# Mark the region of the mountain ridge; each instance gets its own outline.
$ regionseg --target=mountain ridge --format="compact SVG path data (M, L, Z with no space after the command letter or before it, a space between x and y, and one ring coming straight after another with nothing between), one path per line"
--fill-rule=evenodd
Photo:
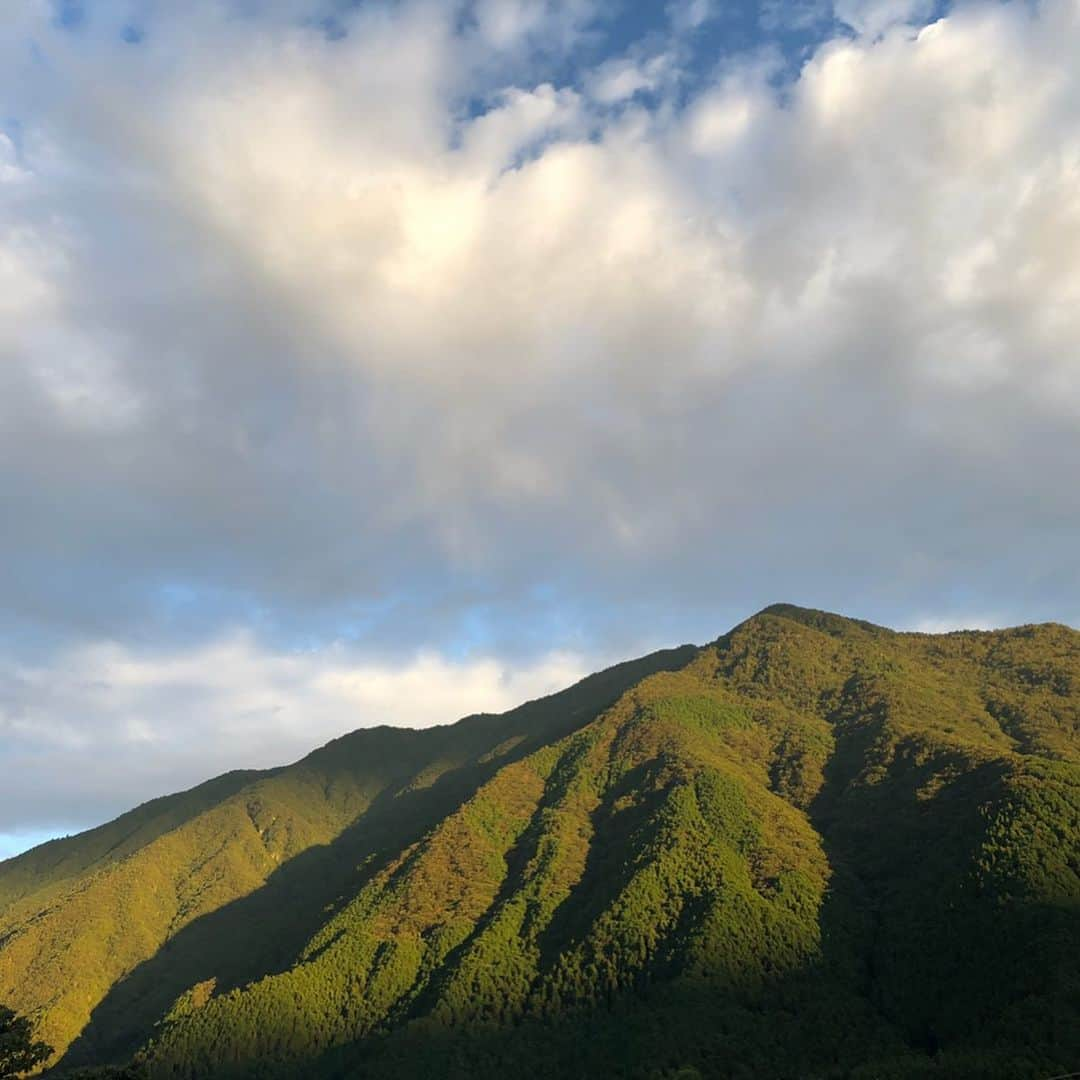
M419 1076L450 1056L467 1076L538 1066L558 1075L662 1075L685 1066L706 1075L810 1075L916 1075L948 1065L954 1075L1036 1076L1076 1061L1080 987L1063 960L1080 948L1080 633L1058 624L926 636L781 603L767 607L708 645L667 650L614 668L500 716L479 715L428 730L360 729L249 783L119 859L5 902L12 862L0 864L0 993L40 1020L68 1066L125 1060L137 1051L153 1076L227 1076L322 1075ZM678 1061L661 1049L657 1026L683 1033ZM628 1016L647 1034L619 1038ZM992 938L1000 947L991 957L977 943ZM100 974L88 993L84 964Z

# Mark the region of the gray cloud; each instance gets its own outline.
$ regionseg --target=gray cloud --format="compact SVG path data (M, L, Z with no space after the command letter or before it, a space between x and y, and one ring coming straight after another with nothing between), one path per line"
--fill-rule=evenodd
M209 2L152 12L136 47L118 34L128 14L108 4L74 34L30 4L0 33L0 95L18 119L0 142L0 637L9 656L0 729L36 733L18 769L62 801L51 732L78 729L87 758L124 744L104 703L84 708L72 683L58 697L47 674L98 649L198 651L247 626L259 656L347 640L350 662L400 669L422 648L528 666L557 648L587 659L720 632L736 618L779 598L901 623L1077 618L1080 430L1080 23L1075 4L969 6L919 31L913 4L847 4L848 31L818 48L793 83L777 90L767 56L727 60L692 87L664 50L607 57L558 86L545 82L538 56L564 54L591 29L592 6L519 3L476 10L463 25L449 5L367 3L330 36L299 18L303 5L267 4L257 19L235 18ZM167 734L181 723L165 682L144 719L161 739L162 785L231 759L223 748L183 765ZM28 788L0 805L11 828L44 819ZM265 712L269 746L288 756L298 743ZM65 813L89 820L103 803L83 792ZM214 690L222 730L245 730ZM238 668L236 694L256 676Z

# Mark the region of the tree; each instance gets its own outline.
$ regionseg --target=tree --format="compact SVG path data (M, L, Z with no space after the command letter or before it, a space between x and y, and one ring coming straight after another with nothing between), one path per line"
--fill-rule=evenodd
M53 1054L53 1048L41 1041L32 1042L32 1031L30 1021L24 1017L19 1017L10 1009L0 1005L0 1080L24 1073L45 1062Z

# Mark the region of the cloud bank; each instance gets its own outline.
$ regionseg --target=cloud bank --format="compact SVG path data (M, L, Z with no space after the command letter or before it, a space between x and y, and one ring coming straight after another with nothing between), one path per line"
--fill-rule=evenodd
M945 14L909 1L767 7L762 27L822 26L793 61L770 36L727 48L719 8L699 2L668 5L660 24L620 44L615 9L587 2L367 3L329 13L307 2L21 5L0 31L0 633L5 652L4 756L60 805L72 754L97 761L144 728L167 780L216 770L254 715L284 757L369 718L344 689L316 689L340 657L389 681L432 663L431 709L395 718L421 723L483 706L449 689L458 678L484 702L518 665L528 686L547 685L552 648L574 655L565 672L637 647L711 637L773 599L810 603L902 625L944 625L973 610L1015 621L1080 617L1080 485L1080 6L1074 1L960 6ZM190 764L178 744L187 694L205 703L222 740ZM79 689L149 653L150 695ZM175 687L169 667L211 649L233 650L217 676ZM0 829L30 826L47 812L28 786L0 801ZM81 792L65 815L87 821L114 805Z
M7 663L0 667L0 724L4 731L5 799L19 814L0 819L0 844L5 832L17 832L23 821L57 831L95 819L102 805L115 805L118 791L129 805L205 780L211 761L219 772L234 768L269 768L298 758L347 730L379 724L420 727L449 722L472 712L500 712L573 683L588 673L574 656L554 653L514 669L488 657L455 664L436 654L422 653L398 664L375 664L339 646L314 653L274 653L259 645L249 633L237 633L193 647L161 653L134 650L112 641L75 647L44 667ZM42 784L42 776L57 777L55 783Z

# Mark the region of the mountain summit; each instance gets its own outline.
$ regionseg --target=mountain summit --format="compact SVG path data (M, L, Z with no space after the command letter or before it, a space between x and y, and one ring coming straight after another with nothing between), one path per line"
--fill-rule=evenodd
M353 732L284 769L231 774L143 806L109 824L0 863L0 1001L35 1019L61 1069L137 1059L152 1077L496 1077L512 1072L572 1077L1045 1077L1080 1067L1080 634L1059 624L941 635L901 633L827 613L775 604L704 648L686 646L620 665L511 712L421 731L378 728Z

